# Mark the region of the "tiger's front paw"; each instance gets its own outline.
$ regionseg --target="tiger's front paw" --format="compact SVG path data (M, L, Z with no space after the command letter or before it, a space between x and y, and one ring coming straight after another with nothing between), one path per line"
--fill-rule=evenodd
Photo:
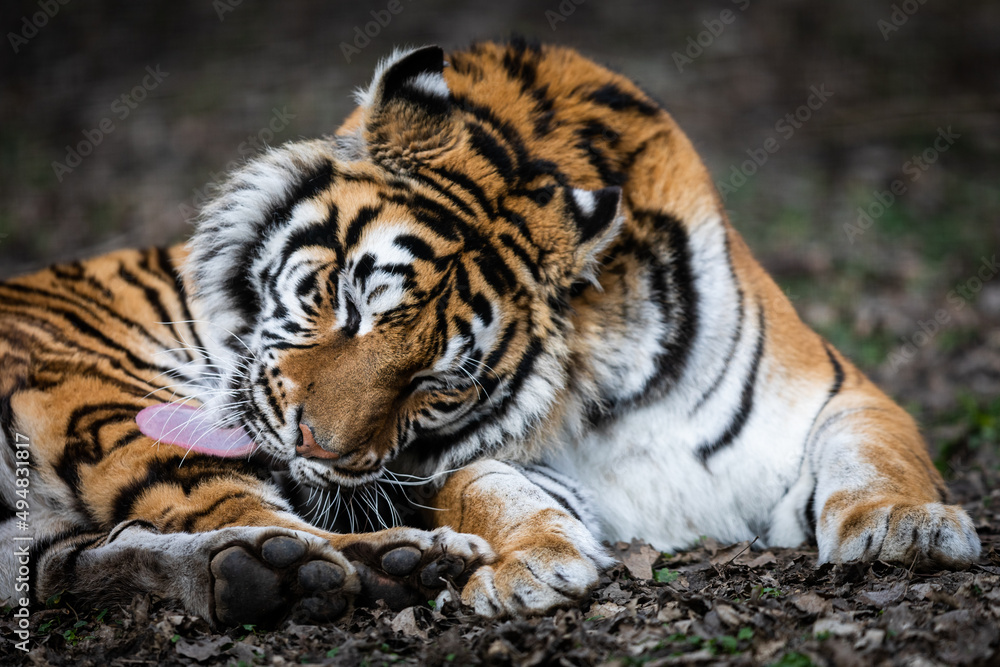
M544 613L552 608L578 601L586 595L598 582L600 572L615 562L584 526L568 517L566 522L574 533L572 539L565 539L566 532L555 528L553 532L535 536L534 540L526 540L525 548L503 553L498 561L491 566L483 566L473 574L462 592L462 602L473 608L479 615L487 617L520 616Z
M273 626L292 613L295 617L312 621L325 621L340 617L349 607L352 599L359 589L359 579L352 564L323 540L308 533L279 529L248 528L236 539L231 540L212 557L210 562L213 596L213 620L219 626L233 626L247 624Z
M361 581L361 591L355 601L358 606L371 606L382 600L391 608L397 610L424 602L434 596L449 583L460 587L478 567L495 560L495 555L487 542L478 536L458 533L446 526L430 532L411 528L396 528L367 535L361 540L342 546L342 553L352 561Z
M981 552L981 544L971 519L961 507L939 503L901 504L862 507L849 510L841 517L824 513L817 534L820 562L846 562L856 560L868 561L877 560L902 563L908 566L926 567L935 565L951 568L965 567L977 560Z

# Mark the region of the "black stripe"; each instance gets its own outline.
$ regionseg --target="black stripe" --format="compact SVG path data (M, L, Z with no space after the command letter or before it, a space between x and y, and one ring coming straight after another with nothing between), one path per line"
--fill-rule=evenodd
M664 298L660 305L664 310L666 321L674 323L677 328L676 334L665 344L657 360L658 372L651 385L661 388L666 384L676 382L684 371L696 333L698 319L697 308L697 296L695 291L691 252L687 231L681 222L671 215L659 214L654 219L655 226L666 233L668 246L672 255L669 267L669 282L676 300ZM657 277L667 278L666 272L659 272ZM660 289L668 289L663 284Z
M190 310L184 283L182 277L171 260L166 249L161 246L154 249L158 260L158 264L170 283L173 285L181 307L184 321L188 322L187 326L196 347L203 348L203 343L193 322L194 318Z
M109 533L105 544L110 544L119 538L123 532L130 528L137 527L141 528L149 532L155 533L159 533L159 530L155 524L145 519L133 519L116 525ZM163 516L167 515L164 512Z
M540 465L532 465L523 468L523 473L528 480L534 483L545 492L557 500L578 520L582 522L583 520L579 513L575 511L569 499L570 496L581 506L586 507L587 505L577 492L549 473L545 472L546 466ZM565 493L561 495L555 493L548 488L532 480L531 475L538 475L550 481Z
M662 321L668 326L659 343L660 348L653 360L656 370L642 389L625 398L598 397L587 406L587 417L595 427L626 409L641 404L647 404L663 395L684 374L698 327L697 296L695 292L691 253L688 235L682 223L674 216L657 211L633 210L634 217L667 237L663 246L669 249L670 257L665 260L647 242L639 240L627 232L620 234L606 255L613 258L632 256L649 272L650 301L660 309Z
M519 181L525 182L538 173L558 173L553 164L540 161L534 162L527 160L528 152L524 141L519 132L508 122L499 118L490 107L478 104L467 98L454 95L453 100L456 107L470 113L479 121L490 126L498 132L514 153L514 159L518 166ZM565 177L560 174L561 178L560 183L565 183ZM552 167L551 171L542 167Z
M475 214L472 208L465 202L448 188L449 183L441 184L436 180L422 173L417 172L412 174L414 178L424 184L424 186L432 189L440 195L446 198L458 209L464 214L470 218L474 218Z
M63 577L61 578L60 585L63 590L71 593L84 592L75 590L77 563L83 552L104 539L104 535L102 534L91 538L82 540L74 544L72 550L68 555L62 565L62 571Z
M250 276L251 265L276 229L286 224L294 207L303 200L314 197L328 186L333 179L334 169L331 160L324 160L300 179L295 188L280 204L273 209L260 229L255 230L255 241L246 244L238 250L237 257L225 281L225 289L245 319L250 320L259 312L260 306L259 297L255 291Z
M765 348L766 334L766 323L763 304L758 300L758 327L756 347L749 372L745 378L739 407L721 436L715 441L698 448L696 455L703 465L707 465L708 459L717 452L732 444L742 431L753 409L755 389L761 359Z
M525 475L526 479L534 484L541 491L552 498L577 520L583 522L582 517L574 508L568 497L540 484L527 475ZM566 489L560 485L562 491ZM547 477L545 479L552 479Z
M497 294L505 294L509 289L514 287L517 283L516 277L503 260L502 256L495 252L495 248L490 248L490 252L484 253L476 253L472 258L484 279Z
M817 429L816 422L822 414L832 399L838 394L842 387L845 378L845 374L842 366L836 358L835 354L831 346L826 341L822 341L826 353L833 369L834 377L826 398L814 417L809 432L813 434L809 441L806 444L807 449L810 443L815 441L828 426L833 421L839 418L842 413L837 413L827 418L825 422ZM803 451L803 459L809 452Z
M350 222L347 227L344 245L345 250L349 250L355 246L359 240L365 226L374 220L381 213L382 205L376 206L362 206L358 211Z
M50 266L50 270L71 293L88 301L93 300L91 296L74 288L80 283L88 285L97 291L107 300L112 300L114 296L107 286L98 281L95 277L87 273L83 264L79 261L75 261L68 264Z
M599 149L595 143L596 139L603 138L610 143L617 140L618 134L600 122L592 121L576 132L579 138L576 148L584 152L592 167L597 171L602 182L608 185L621 186L626 182L626 174L612 167L604 152Z
M358 309L351 298L345 296L346 321L342 329L344 335L351 337L357 334L360 326L361 318Z
M589 95L589 100L616 111L633 110L645 116L653 116L660 112L657 107L622 90L612 83L602 86Z
M109 449L108 452L114 451L128 445L142 437L143 435L136 427L136 429L119 438Z
M529 271L536 282L541 282L541 273L537 262L531 258L527 251L509 234L504 233L497 236L500 243L512 251Z
M214 512L223 504L231 500L243 498L247 497L249 494L245 492L237 492L233 494L221 497L207 507L195 512L189 513L186 517L182 525L182 532L191 532L195 524L198 520L207 516Z
M408 234L404 234L396 237L393 242L394 244L410 253L414 258L426 261L434 262L436 258L435 252L431 246L417 236Z
M135 286L143 290L144 294L152 307L157 312L159 321L169 329L171 338L175 341L181 341L182 337L176 327L173 317L164 304L162 297L164 293L162 287L154 287L143 282L138 275L131 274L122 263L119 270L130 274L135 280ZM144 251L138 262L138 266L146 277L154 279L158 283L163 283L163 277L154 270L151 262L156 259L156 249ZM170 293L175 292L173 283L168 283Z
M489 215L493 215L494 208L492 203L481 186L467 175L463 173L444 167L436 167L430 170L457 185L471 194L477 201L481 209Z
M823 407L825 407L829 400L839 393L844 383L845 375L843 368L834 354L829 344L824 341L824 348L834 370L834 381L829 391L829 395L827 401Z
M331 204L325 220L302 229L298 229L290 235L282 251L281 267L275 272L279 275L292 254L301 248L311 246L316 246L336 250L341 250L337 235L337 224L339 208Z
M587 405L587 419L596 427L627 408L642 404L647 404L663 395L681 376L685 370L698 327L697 296L695 292L691 253L688 236L683 224L671 214L639 209L632 212L636 219L652 218L645 224L664 233L671 256L665 263L648 244L625 232L619 236L607 255L614 258L631 255L650 272L651 301L660 308L662 320L668 325L666 333L660 341L660 349L653 359L657 370L641 390L626 398L598 397Z
M46 312L60 316L68 322L68 329L100 342L106 347L116 351L125 356L134 368L161 372L170 371L171 367L152 364L134 354L130 348L109 337L96 327L89 324L78 314L69 310L57 308L52 304L37 304L26 301L19 301L20 304L33 308L44 308ZM21 293L63 302L86 313L99 322L106 322L108 316L132 330L140 333L149 341L159 346L163 343L154 337L137 322L127 319L120 314L92 301L88 302L106 312L103 317L87 309L84 304L60 294L50 292L41 289L6 283L3 287ZM107 357L107 353L101 353L84 348L77 343L75 347L92 353L101 357ZM135 379L142 380L142 378L133 375Z
M731 279L737 291L738 308L737 325L731 337L728 351L725 356L725 363L707 391L701 396L691 412L692 414L700 408L720 386L730 367L731 362L735 355L739 341L742 336L746 313L744 300L745 294L736 273L732 262L731 245L728 230L724 230L726 259Z
M475 293L469 302L475 314L482 322L484 326L488 326L493 320L493 310L490 301L482 293Z
M10 394L0 396L0 428L7 443L8 448L12 450L16 449L16 432L14 428L14 414L12 404L12 396L25 387L26 383L24 378L18 378ZM4 372L10 372L7 368Z
M134 418L141 408L137 404L123 403L99 403L79 406L70 413L65 431L66 440L62 451L53 467L58 476L67 484L76 497L80 497L80 467L84 465L94 465L103 460L105 452L100 439L100 429L105 425L134 424ZM88 423L84 422L98 413L112 412L112 416L94 419ZM139 435L137 430L130 433L137 439ZM119 446L120 438L111 448Z
M485 159L493 165L499 176L509 183L513 181L514 173L513 160L507 152L485 129L482 125L470 123L468 127L471 147Z
M532 89L531 94L535 102L534 117L532 122L533 126L533 133L536 138L542 138L549 134L553 129L553 121L555 116L554 107L554 101L548 94L548 83L540 87Z
M358 261L353 271L353 280L359 287L361 293L365 292L367 283L369 278L376 268L376 258L372 253L365 252Z
M469 227L460 221L452 211L427 197L417 193L411 193L405 196L401 195L387 195L386 200L408 208L416 221L432 232L450 241L457 241L462 240L461 234L467 235L471 232Z
M805 507L806 519L808 523L808 534L815 536L817 522L815 514L816 488L815 477L813 480L813 488Z
M165 323L169 327L175 338L180 339L180 335L173 326L171 316L164 306L160 298L159 291L154 288L143 283L138 276L127 269L124 264L119 264L119 268L118 275L124 282L142 291L146 301L155 312L159 322Z
M214 479L223 478L233 479L234 473L243 472L247 467L245 463L234 460L226 460L224 464L217 459L189 452L151 461L146 464L146 474L119 489L112 503L112 521L116 524L129 519L134 506L146 492L159 485L179 485L186 496L194 487Z
M537 62L526 57L526 51L521 48L517 48L506 52L503 57L502 63L509 77L514 80L519 82L524 90L530 88L534 85L537 78Z
M816 422L831 400L841 391L845 377L844 368L837 359L832 347L827 342L823 341L824 348L833 369L834 377L826 398L812 421L809 432L815 434L805 443L799 466L800 471L807 455L809 444L817 439L822 432L836 415L827 419L820 428L816 430ZM806 506L806 516L809 534L815 535L816 523L815 511L816 481L814 476L813 483L813 489Z

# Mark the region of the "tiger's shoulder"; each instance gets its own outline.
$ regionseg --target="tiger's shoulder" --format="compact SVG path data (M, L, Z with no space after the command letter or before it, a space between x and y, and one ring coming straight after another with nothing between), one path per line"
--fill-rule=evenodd
M375 147L370 158L397 165L430 157L440 144L456 150L442 135L466 142L464 170L448 175L481 190L483 201L500 191L506 195L527 193L543 202L552 192L544 185L552 175L561 184L591 190L621 188L620 229L601 253L591 281L580 280L571 292L571 349L575 363L568 371L574 391L566 393L562 423L596 423L662 395L691 372L717 382L739 346L734 338L737 328L767 332L760 353L778 373L812 382L820 394L828 390L838 374L856 372L842 356L834 367L826 342L801 322L787 298L757 261L729 220L702 159L672 116L633 81L564 46L532 44L518 39L503 43L487 42L447 54L443 76L450 107L450 123L433 126L435 115L399 113L374 128L364 113L376 91L362 91L359 107L338 133ZM379 71L391 69L401 53L386 58ZM400 138L433 137L433 142L400 142ZM425 91L410 94L432 98L435 91L429 82ZM700 396L708 395L711 385L697 387Z

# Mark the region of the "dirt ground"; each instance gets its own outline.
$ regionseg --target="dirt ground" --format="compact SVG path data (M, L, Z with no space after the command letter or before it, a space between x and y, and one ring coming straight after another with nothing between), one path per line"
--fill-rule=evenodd
M275 632L261 633L251 627L214 635L204 622L148 598L137 598L129 608L87 611L62 605L32 615L33 649L25 657L14 650L13 621L9 617L0 622L0 654L6 664L104 666L229 664L432 665L582 665L763 664L800 667L808 665L1000 665L1000 484L1000 474L969 470L957 476L951 485L957 499L972 513L984 545L984 558L966 571L915 572L883 563L816 566L815 548L755 550L748 544L722 545L709 538L691 552L665 555L640 542L614 545L624 562L607 573L587 602L543 617L524 620L486 621L449 602L440 610L424 604L395 613L387 609L356 610L350 618L325 626L286 624Z

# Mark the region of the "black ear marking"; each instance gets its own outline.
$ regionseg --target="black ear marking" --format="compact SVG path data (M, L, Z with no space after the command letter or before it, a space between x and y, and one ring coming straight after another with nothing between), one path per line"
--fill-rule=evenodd
M379 96L378 103L383 106L395 101L400 100L417 105L432 113L447 113L450 109L450 94L442 76L444 65L444 54L442 48L435 45L416 49L390 66L382 75L379 84Z
M585 243L589 241L612 225L616 218L622 194L622 188L614 186L591 191L568 187L566 199L572 213L580 234L580 242Z

